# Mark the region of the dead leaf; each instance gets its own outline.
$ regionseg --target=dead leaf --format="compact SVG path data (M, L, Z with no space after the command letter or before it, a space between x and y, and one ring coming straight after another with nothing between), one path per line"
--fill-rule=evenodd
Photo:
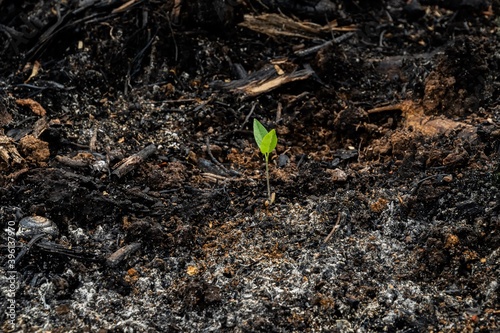
M32 71L29 77L28 78L24 83L27 83L38 74L39 70L41 66L40 62L36 60L33 66Z
M21 106L26 106L30 108L32 112L39 116L45 116L46 114L46 110L37 102L31 99L17 99L15 103Z

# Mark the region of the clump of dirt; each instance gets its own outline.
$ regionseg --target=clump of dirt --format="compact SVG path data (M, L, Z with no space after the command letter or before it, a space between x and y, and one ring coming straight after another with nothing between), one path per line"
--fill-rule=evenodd
M495 85L498 63L489 56L493 50L489 38L475 39L469 36L459 36L454 43L446 48L436 67L428 76L425 83L425 92L423 102L427 114L443 114L451 118L455 116L464 116L478 111L480 107L491 102L491 98L498 94L498 89Z
M33 163L39 166L47 166L46 161L48 161L50 154L49 148L49 144L46 142L36 138L30 135L26 135L19 142L19 151L21 155L25 157L28 163Z

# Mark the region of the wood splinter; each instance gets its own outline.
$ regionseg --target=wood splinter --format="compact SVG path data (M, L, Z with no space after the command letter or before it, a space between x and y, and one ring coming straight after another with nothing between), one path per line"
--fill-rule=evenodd
M156 147L153 143L140 151L122 160L116 164L113 168L115 170L111 173L119 178L120 178L126 174L133 170L140 164L156 152Z
M337 219L336 223L329 234L327 236L324 240L324 241L322 242L326 244L330 239L338 228L339 228L342 215L343 214L339 213Z

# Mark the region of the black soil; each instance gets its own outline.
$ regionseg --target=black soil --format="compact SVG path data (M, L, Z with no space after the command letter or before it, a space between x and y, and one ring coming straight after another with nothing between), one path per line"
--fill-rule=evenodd
M0 270L1 331L12 332L500 332L500 164L500 4L498 0L428 1L340 1L200 1L55 1L0 0L0 222L2 226ZM270 159L270 184L276 200L268 202L264 160L253 139L253 118L276 130L279 144ZM46 221L49 229L35 230L19 226L27 221Z

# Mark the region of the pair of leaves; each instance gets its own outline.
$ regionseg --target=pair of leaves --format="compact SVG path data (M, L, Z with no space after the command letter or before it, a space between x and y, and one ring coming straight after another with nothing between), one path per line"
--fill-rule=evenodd
M261 153L267 156L274 150L277 144L277 136L274 128L268 132L262 124L256 119L254 119L253 126L254 137L256 142L260 149Z

